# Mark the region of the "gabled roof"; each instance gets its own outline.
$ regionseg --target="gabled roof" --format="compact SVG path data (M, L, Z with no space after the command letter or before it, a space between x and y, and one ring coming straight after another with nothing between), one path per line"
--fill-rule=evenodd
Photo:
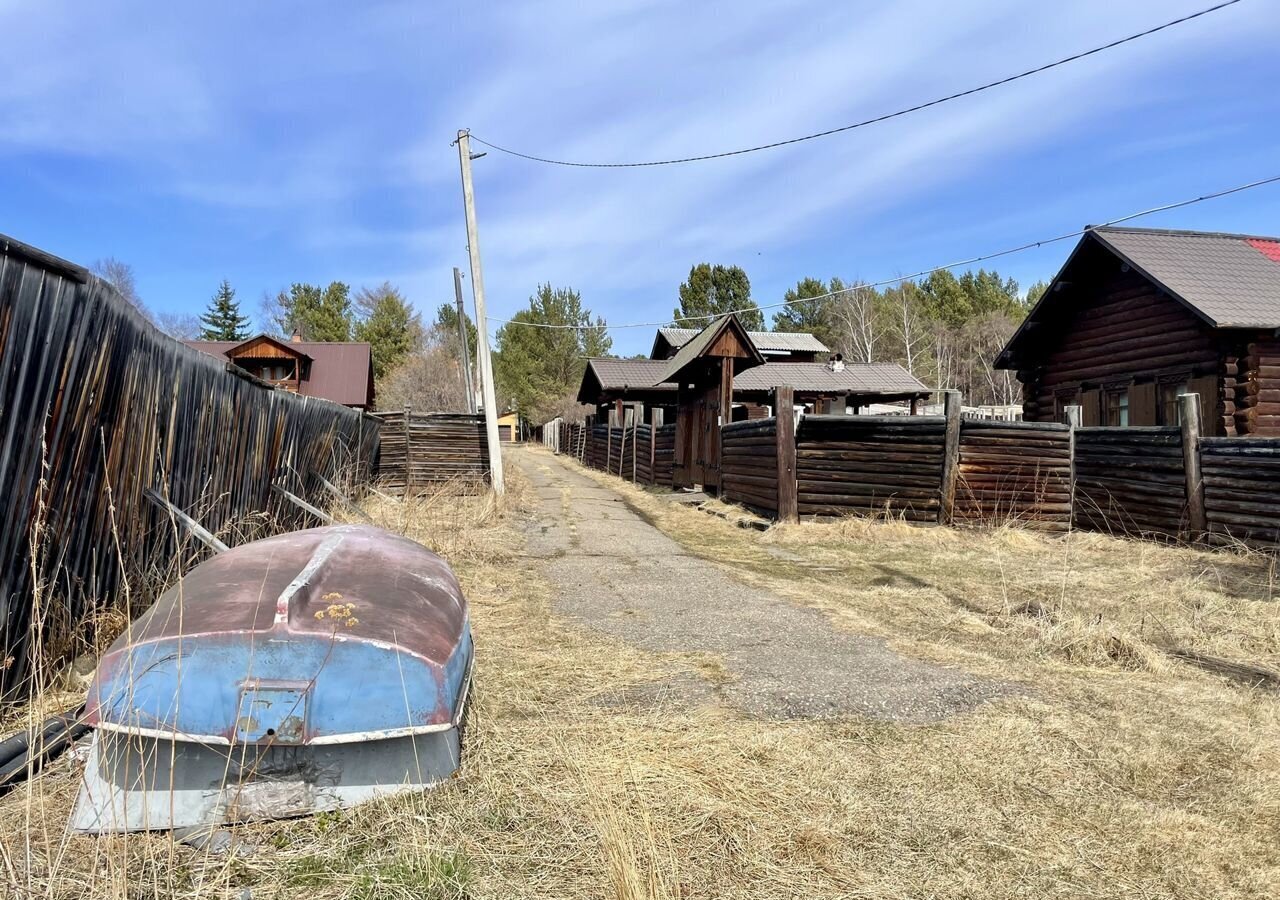
M824 362L798 362L774 361L745 372L734 379L734 391L770 391L778 387L792 387L798 392L836 394L929 394L931 390L897 363L845 363L843 370L834 371Z
M797 332L753 332L747 332L755 346L763 352L803 352L826 353L830 350L812 334ZM700 333L698 329L672 327L660 327L657 332L651 356L657 358L659 354L659 344L664 341L673 348L679 349Z
M655 379L654 384L677 380L681 373L694 362L708 354L722 338L731 339L743 349L745 355L733 358L734 373L766 362L735 315L730 314L712 322L682 347L675 357L667 361L667 368Z
M1090 231L1094 236L1132 266L1199 313L1214 327L1280 328L1280 238L1204 232L1110 227L1099 227Z
M1280 328L1280 238L1223 233L1103 226L1087 230L1049 286L997 357L996 366L1008 368L1018 364L1014 357L1034 329L1042 327L1052 308L1069 300L1059 290L1070 286L1068 275L1076 259L1100 247L1137 271L1212 328Z

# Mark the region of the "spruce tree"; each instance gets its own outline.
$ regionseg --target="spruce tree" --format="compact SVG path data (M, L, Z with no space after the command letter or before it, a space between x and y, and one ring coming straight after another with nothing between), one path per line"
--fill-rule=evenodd
M235 292L228 280L224 279L210 302L208 309L200 318L201 326L200 339L208 341L243 341L249 336L247 329L249 317L241 315L239 304L235 299Z

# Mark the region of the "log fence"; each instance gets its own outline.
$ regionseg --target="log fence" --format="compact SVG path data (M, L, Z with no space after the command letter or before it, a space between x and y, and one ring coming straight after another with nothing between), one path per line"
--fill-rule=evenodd
M796 424L790 396L780 391L774 405L776 416L722 426L721 497L782 521L854 514L893 517L909 521L978 526L1012 523L1042 531L1065 532L1073 528L1136 537L1280 548L1280 438L1200 437L1199 397L1189 393L1180 400L1180 427L1079 427L1079 408L1067 408L1068 424L1013 422L961 418L959 401L946 404L947 416L803 416ZM675 425L643 426L627 430L634 449L635 482L670 486ZM606 467L589 449L616 440L622 453L621 430L597 425L587 446L588 464ZM623 477L633 477L625 463Z

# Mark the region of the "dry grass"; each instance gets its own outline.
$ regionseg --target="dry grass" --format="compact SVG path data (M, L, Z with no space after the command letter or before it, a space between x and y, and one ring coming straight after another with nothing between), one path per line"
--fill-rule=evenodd
M550 587L522 555L519 525L526 487L516 470L505 505L445 491L410 504L370 503L373 519L435 547L451 559L471 601L477 641L477 680L463 775L434 792L334 814L236 829L257 852L220 857L173 844L166 834L107 839L62 836L75 780L66 764L37 781L26 794L0 799L0 879L16 897L238 897L249 887L254 898L558 897L1266 897L1280 895L1280 722L1275 695L1239 686L1166 657L1165 643L1274 665L1280 624L1271 595L1271 561L1247 554L1210 554L1081 535L1058 541L1011 529L965 533L882 522L774 528L762 535L623 486L628 501L693 551L734 566L745 578L828 613L839 626L882 635L901 651L1018 684L1022 693L938 725L912 727L870 722L771 722L750 720L718 705L634 705L619 699L630 689L668 675L724 674L714 659L650 654L585 632L555 618Z

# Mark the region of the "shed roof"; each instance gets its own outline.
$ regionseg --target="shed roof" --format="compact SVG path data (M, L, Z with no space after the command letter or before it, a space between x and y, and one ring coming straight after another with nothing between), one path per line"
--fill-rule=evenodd
M581 403L596 403L601 393L616 393L645 394L675 392L677 386L671 382L655 383L668 364L668 360L638 359L589 358L577 398Z
M775 361L747 371L736 377L734 383L734 392L771 391L778 387L793 387L797 392L833 394L929 394L931 390L897 363L846 363L842 370L834 371L824 362L797 362Z
M760 332L753 331L747 333L758 350L766 352L781 351L827 353L829 349L811 333L791 332ZM674 348L681 348L700 333L698 329L671 327L660 327L656 337L662 338ZM655 356L658 343L655 337Z
M304 396L312 396L351 406L372 406L372 372L370 343L364 342L337 342L279 341L280 344L311 359L309 378L299 383L299 393ZM228 357L228 353L248 341L210 341L186 340L186 345L218 357Z

